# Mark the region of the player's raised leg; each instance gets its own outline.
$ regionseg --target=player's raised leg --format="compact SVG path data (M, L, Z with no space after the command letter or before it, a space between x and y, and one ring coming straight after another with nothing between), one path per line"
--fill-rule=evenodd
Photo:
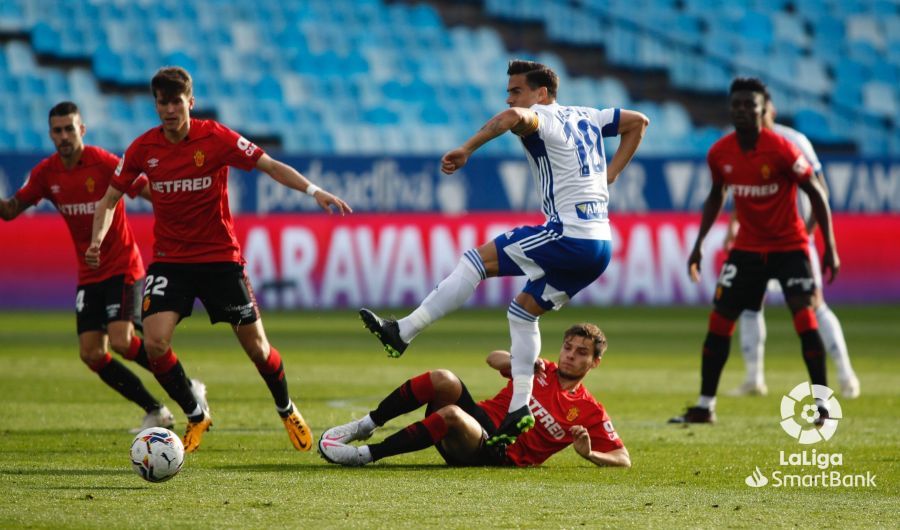
M255 364L260 375L267 385L275 403L276 409L288 433L292 444L297 450L306 451L312 449L312 437L311 430L290 397L284 368L284 364L279 351L268 342L261 319L257 318L253 323L238 325L233 328L238 339L248 356Z
M455 268L421 303L415 310L406 317L398 320L383 319L370 310L364 308L360 310L360 315L367 329L375 335L383 344L389 356L397 358L405 351L409 343L422 331L434 322L460 307L471 297L479 283L484 279L497 274L497 251L493 240L476 249L466 251Z

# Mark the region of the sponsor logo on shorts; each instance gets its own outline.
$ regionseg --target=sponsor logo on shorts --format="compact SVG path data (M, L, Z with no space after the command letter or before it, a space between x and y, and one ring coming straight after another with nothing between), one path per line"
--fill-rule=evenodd
M787 287L789 288L796 285L800 285L803 289L807 291L812 289L814 285L815 280L812 278L789 278L786 283Z
M223 309L228 313L235 313L239 314L242 319L252 317L255 313L254 309L254 305L252 302L244 305L234 306L228 306Z
M142 310L144 311L148 311L151 303L151 297L148 295L144 297L142 305Z
M121 304L111 304L106 306L107 317L111 319L117 316L120 312Z

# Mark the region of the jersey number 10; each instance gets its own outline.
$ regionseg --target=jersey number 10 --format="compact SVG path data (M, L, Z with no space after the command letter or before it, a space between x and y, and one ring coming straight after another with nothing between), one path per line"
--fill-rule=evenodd
M592 174L602 173L604 170L604 164L599 155L598 143L603 141L598 127L585 118L577 122L576 128L572 128L572 122L566 121L564 125L564 129L567 139L572 138L575 144L576 150L581 168L581 176L588 176Z

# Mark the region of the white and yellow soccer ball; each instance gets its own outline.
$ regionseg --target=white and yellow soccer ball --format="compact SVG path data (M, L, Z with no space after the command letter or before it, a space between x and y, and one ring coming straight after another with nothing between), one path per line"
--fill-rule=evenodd
M130 450L131 461L133 470L144 479L150 482L161 482L169 480L179 472L183 464L184 458L184 448L182 442L174 432L161 427L152 427L144 430L137 434L132 443Z

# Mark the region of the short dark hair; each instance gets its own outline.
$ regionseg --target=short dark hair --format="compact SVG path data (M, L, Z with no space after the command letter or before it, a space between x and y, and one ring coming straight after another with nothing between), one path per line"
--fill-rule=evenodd
M729 92L729 95L733 95L735 92L744 91L756 92L762 94L764 98L764 101L770 101L770 95L764 82L758 78L752 77L737 77L732 81Z
M48 124L52 117L63 117L72 114L80 114L79 108L74 102L68 101L64 101L57 104L50 109L48 117Z
M565 331L564 336L566 339L573 336L585 337L591 340L594 346L593 358L601 358L607 349L608 345L605 335L599 327L593 324L587 323L580 323L570 327Z
M524 74L527 83L531 89L536 89L540 87L546 87L550 97L554 99L556 98L559 85L559 77L552 69L543 64L532 61L520 60L511 60L508 64L507 76Z
M166 66L159 69L151 80L151 93L155 99L158 93L165 99L173 99L183 94L189 98L192 96L192 79L189 73L184 68L177 66Z

